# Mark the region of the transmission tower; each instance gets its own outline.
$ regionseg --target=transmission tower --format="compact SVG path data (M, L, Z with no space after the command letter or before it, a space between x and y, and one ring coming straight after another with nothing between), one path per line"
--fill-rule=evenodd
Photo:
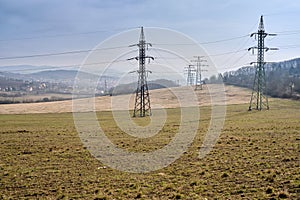
M108 91L107 80L105 78L104 87L104 95L107 95Z
M272 34L266 33L264 29L263 16L261 16L259 25L258 30L258 31L259 32L253 33L249 36L251 37L255 36L255 38L257 37L258 44L254 47L249 48L248 51L253 50L253 54L254 53L254 49L257 49L257 62L253 62L250 64L256 64L255 69L255 74L252 93L250 101L249 110L250 111L254 108L257 110L261 110L264 108L269 109L268 98L266 95L266 81L264 56L264 52L266 51L266 52L270 50L277 50L277 48L271 48L265 47L264 41L267 36L274 36L277 34Z
M147 76L149 71L151 74L151 71L146 70L146 66L145 62L147 58L150 59L154 60L154 57L148 56L146 56L146 49L148 49L148 46L153 46L149 43L146 43L145 38L143 27L141 27L141 31L139 41L139 43L134 45L130 45L130 47L134 46L138 46L139 50L139 56L128 59L129 60L135 59L139 61L139 66L138 70L134 71L138 73L138 80L135 99L135 103L134 108L133 117L139 116L140 117L150 116L151 114L150 98L148 89L147 80Z
M189 66L185 68L185 70L187 73L187 85L190 86L188 85L192 86L194 83L194 75L196 74L194 74L196 70L195 71L194 65L187 65Z
M196 62L196 71L195 86L195 90L201 89L200 90L204 89L202 87L202 73L203 71L207 71L208 70L203 70L202 67L205 67L209 65L205 65L201 63L203 62L207 62L207 60L201 58L205 57L203 56L193 56L197 59L196 60L192 60L192 62Z

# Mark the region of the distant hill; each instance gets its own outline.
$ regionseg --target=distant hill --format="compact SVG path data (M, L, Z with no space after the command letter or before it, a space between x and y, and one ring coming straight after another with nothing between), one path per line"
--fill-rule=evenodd
M34 78L37 79L50 80L54 80L58 81L64 79L74 79L76 77L77 71L73 70L50 70L46 71L43 71L35 73L33 73L29 74L29 76Z
M137 83L135 81L134 83L124 84L119 85L113 88L111 88L110 93L114 95L127 94L129 94L135 92L137 87ZM148 88L149 90L165 88L176 87L178 86L175 82L170 80L164 79L159 79L152 81L148 81Z
M78 71L76 70L49 70L47 71L43 71L35 73L29 74L27 75L32 79L37 80L41 80L51 82L64 82L67 80L69 80L73 82L76 77L78 73ZM79 72L81 73L81 77L89 78L93 78L98 76L97 75L84 72Z
M299 98L300 90L300 57L295 59L274 63L269 63L265 65L266 76L267 82L267 94L274 97L295 98ZM234 71L225 72L223 75L223 79L226 84L234 85L243 87L252 88L255 74L255 67L251 66L246 66Z
M0 66L0 72L14 73L19 74L29 74L39 72L39 71L54 70L60 67L54 66L42 66L24 65L13 65L11 66ZM73 70L77 68L77 67L72 68L74 69L70 68L70 70Z
M76 77L79 71L75 70L47 70L45 71L41 71L33 73L21 74L23 73L16 73L4 71L0 71L0 77L11 79L27 81L32 81L49 82L53 82L57 83L62 82L68 82L73 83L73 82ZM81 77L89 79L99 76L97 75L85 72L80 72L81 73ZM102 78L112 79L116 79L116 77L112 76L102 76Z
M0 101L2 102L9 103L22 102L25 98L19 100L11 99L4 99L7 97L23 96L45 94L68 94L72 93L75 80L78 74L78 70L48 70L27 74L25 74L0 71L0 97L6 97ZM101 74L94 74L80 71L80 78L78 78L80 84L75 87L84 93L92 87L96 87L95 92L99 95L103 94L103 92L112 87L115 86L118 79L118 77L110 76L101 76Z

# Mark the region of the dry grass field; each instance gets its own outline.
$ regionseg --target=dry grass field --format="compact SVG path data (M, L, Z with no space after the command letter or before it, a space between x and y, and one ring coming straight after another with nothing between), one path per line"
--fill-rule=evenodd
M247 111L249 92L233 87L227 87L227 111L225 124L220 137L213 150L204 159L199 159L198 154L210 121L210 107L200 104L201 116L195 140L185 153L177 160L165 168L147 173L128 173L112 169L94 158L82 144L74 125L72 114L67 102L64 106L57 102L33 105L25 109L22 104L17 110L22 114L0 114L0 199L300 199L300 101L273 99L270 104L270 111ZM121 148L136 152L150 151L160 148L167 144L178 130L180 110L174 106L166 110L168 118L162 130L156 135L147 139L140 139L124 134L117 126L113 120L111 111L101 111L97 112L98 119L104 131L114 144ZM7 107L1 107L1 113L17 113L17 111ZM135 123L145 125L148 119L135 118ZM47 106L53 104L62 106L61 110L52 105L52 110Z
M44 94L34 94L26 95L19 97L6 97L0 96L0 101L5 102L5 101L16 102L26 102L30 103L32 102L36 102L40 101L40 102L44 101L45 103L44 99L46 98L52 101L66 99L71 99L72 97L72 95L70 94L65 94L51 93L48 93ZM4 94L6 93L8 92L4 92ZM1 92L0 94L1 96Z
M16 104L0 105L0 114L14 114L37 113L59 113L72 112L72 101L69 100L65 101L52 102L34 103L26 103ZM171 90L174 90L179 93L183 96L188 96L190 91L185 87L178 87L180 88L164 89L151 90L151 102L153 108L157 108L157 105L161 105L165 108L175 108L179 106L177 99L174 95ZM129 108L133 108L133 95L124 95L109 97L111 96L97 97L95 98L96 111L107 111L112 110L111 102L114 101L117 106L114 107L114 109L124 110L124 109L128 110L128 105L123 105L123 99L130 99ZM247 89L231 86L226 86L225 91L227 104L237 104L246 103L249 101L251 92ZM210 105L210 97L208 94L208 90L205 86L203 90L199 90L195 92L199 97L199 106L203 106ZM74 101L87 101L91 102L95 99L89 98L87 99L79 99ZM85 111L84 109L81 111Z

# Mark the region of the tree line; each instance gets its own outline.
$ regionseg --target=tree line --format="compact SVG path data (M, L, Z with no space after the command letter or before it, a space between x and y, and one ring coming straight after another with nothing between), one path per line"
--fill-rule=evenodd
M271 63L265 64L265 68L266 82L267 87L266 91L267 95L274 97L287 98L300 99L300 58L291 60L277 63ZM244 87L252 89L255 75L255 67L251 66L246 66L248 67L243 67L235 71L225 72L224 74L220 74L219 77L211 77L209 81L211 82L216 81L220 81L220 78L226 84Z

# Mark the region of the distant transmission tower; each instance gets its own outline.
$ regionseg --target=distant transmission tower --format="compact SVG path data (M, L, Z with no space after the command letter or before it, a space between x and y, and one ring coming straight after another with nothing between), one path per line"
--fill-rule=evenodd
M107 80L105 78L104 87L104 95L107 95L108 91Z
M277 48L269 48L264 46L264 39L268 36L274 36L277 34L271 34L265 33L263 21L263 16L261 16L258 31L259 32L253 33L249 36L251 37L255 35L255 39L257 35L257 37L258 45L254 47L249 48L248 50L249 52L252 48L254 54L254 49L257 49L257 62L253 62L250 64L256 64L255 69L255 76L254 80L252 93L250 102L249 111L250 111L254 108L257 110L261 110L264 108L269 109L268 98L266 95L266 81L264 56L264 51L273 50L277 50Z
M188 87L190 85L191 87L194 83L194 74L196 70L195 71L194 65L187 65L189 66L185 68L185 70L187 73L187 83Z
M141 117L150 116L151 114L150 98L148 89L147 80L147 74L151 71L146 70L146 67L145 62L147 58L150 59L154 60L154 57L148 56L146 56L146 49L148 49L148 46L153 46L149 43L146 43L144 33L143 27L141 27L141 31L140 36L139 43L131 46L138 46L139 50L139 56L128 59L129 60L135 59L139 61L139 68L136 72L138 73L138 82L136 91L135 102L133 117L139 116Z
M201 68L209 65L205 65L201 63L203 62L207 62L207 60L201 58L205 57L203 56L193 56L197 59L196 60L192 60L192 62L196 62L196 71L195 86L195 90L201 89L200 90L204 89L202 87L202 73L203 71L207 71L208 70L204 70Z

